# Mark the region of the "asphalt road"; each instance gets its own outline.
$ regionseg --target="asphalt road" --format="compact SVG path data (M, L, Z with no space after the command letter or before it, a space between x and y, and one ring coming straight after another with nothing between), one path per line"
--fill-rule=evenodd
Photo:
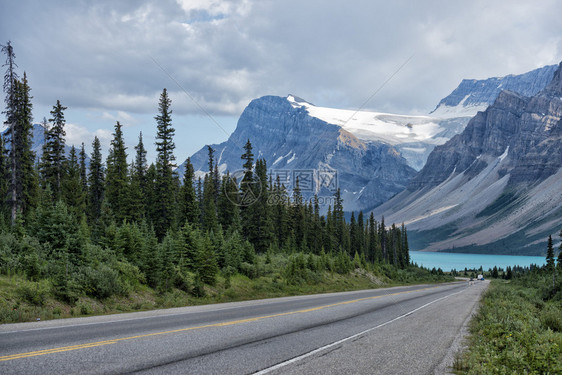
M282 298L192 307L107 316L0 325L0 374L80 374L120 373L173 374L177 373L206 374L292 373L321 374L333 373L404 374L446 373L462 332L488 282L480 282L470 286L467 282L400 287L352 292Z

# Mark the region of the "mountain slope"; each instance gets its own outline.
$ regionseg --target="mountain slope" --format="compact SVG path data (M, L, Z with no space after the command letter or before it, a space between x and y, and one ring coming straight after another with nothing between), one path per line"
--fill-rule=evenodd
M562 226L562 93L561 64L556 71L551 82L535 96L527 97L508 91L502 91L493 104L484 112L478 113L469 123L463 133L454 137L444 145L435 148L424 167L412 181L407 189L375 210L376 215L385 215L389 221L406 221L414 247L435 251L445 250L511 254L515 253L544 254L544 240L550 234L556 234Z
M531 90L542 90L552 77L553 67L546 67L520 75L478 81L464 80L454 92L442 100L436 111L428 116L415 116L319 107L290 94L286 98L267 96L252 101L241 115L236 130L226 142L213 145L222 172L241 169L242 147L249 138L253 142L255 155L266 159L269 169L290 171L301 170L325 170L338 173L346 211L371 209L402 190L414 175L414 171L422 168L432 150L463 131L470 119L479 111L493 103L503 84L524 95ZM207 170L207 149L205 147L192 156L192 162L200 175ZM182 175L184 165L177 170ZM286 180L286 186L291 187L291 183ZM466 100L454 99L463 96ZM329 195L330 191L321 193Z
M494 77L483 80L467 79L463 79L457 88L446 97L441 100L433 112L430 113L434 116L441 116L446 117L451 116L458 117L462 112L476 114L476 112L485 110L489 105L493 104L501 91L504 90L515 92L521 95L530 97L535 95L546 87L547 84L552 80L554 73L557 69L557 65L550 65L530 71L526 73L517 75L508 75L504 77Z
M325 198L325 204L330 203L336 184L340 186L347 210L357 210L378 205L405 188L415 174L415 170L408 166L405 160L393 146L379 141L367 141L361 140L340 126L328 123L310 115L306 108L295 104L292 99L272 96L266 96L252 101L241 115L236 129L226 142L219 145L211 145L215 150L220 172L228 170L232 173L242 168L243 146L249 138L253 144L255 158L264 158L273 177L280 176L287 187L291 189L297 176L305 196L316 193ZM192 156L191 160L196 171L203 172L207 170L207 148L206 146ZM183 174L183 165L179 168L178 173Z

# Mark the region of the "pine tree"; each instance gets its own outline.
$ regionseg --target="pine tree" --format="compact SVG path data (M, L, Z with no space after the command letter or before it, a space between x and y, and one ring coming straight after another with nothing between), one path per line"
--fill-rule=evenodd
M156 220L157 206L158 206L156 186L157 175L156 166L152 162L148 168L147 168L144 180L145 188L144 187L145 205L145 210L148 221L153 227Z
M139 141L136 147L135 145L136 154L130 172L130 185L128 201L128 217L134 221L139 221L146 216L146 202L149 197L149 192L147 192L146 183L147 163L146 156L147 152L144 146L143 141L142 132L139 133Z
M176 198L174 188L174 181L173 170L175 158L173 154L175 147L173 140L175 130L172 126L172 121L171 117L172 111L170 108L171 100L168 96L166 89L163 89L159 103L159 115L155 116L157 124L156 149L157 153L155 189L156 187L156 200L158 203L155 207L154 217L153 217L156 233L159 238L163 238L167 230L172 226L175 216L175 204Z
M223 227L225 231L234 226L239 220L238 193L238 187L236 183L236 179L228 172L223 178L217 204L217 208L219 224Z
M209 172L205 176L204 181L203 204L203 228L208 231L216 229L218 224L216 204L217 200L217 186L218 182L214 179L213 173L214 169L214 149L207 145L208 151L208 162Z
M16 200L15 204L17 212L27 215L31 209L35 207L38 199L38 177L34 166L35 154L32 150L33 125L31 95L25 71L22 81L15 80L16 101L15 110L15 123L11 151L12 157L15 162L16 171L11 174L15 178L12 182L12 186L15 187L16 196Z
M404 224L405 223L402 223L403 243L403 247L402 252L404 267L406 267L410 265L409 245L408 242L407 230Z
M550 235L549 234L547 245L546 264L547 268L552 269L550 268L554 268L555 263L554 252L552 236Z
M8 67L4 76L3 90L6 95L5 101L6 105L6 109L3 113L7 114L5 124L8 128L9 135L8 137L12 144L12 150L14 141L16 138L16 105L16 82L18 79L17 73L14 71L17 66L15 62L15 55L10 41L8 41L6 45L2 45L1 51L6 55L6 60L2 67ZM17 199L16 180L17 162L15 152L10 152L10 183L9 187L10 191L11 222L13 226L16 220L18 197Z
M384 220L384 215L381 220L381 223L379 229L379 235L381 247L382 258L384 262L389 262L389 259L387 245L387 241L386 228Z
M365 252L365 226L363 213L364 212L360 211L357 218L357 226L358 228L356 236L357 236L356 241L358 248L357 250L360 255L360 256L364 256Z
M122 126L117 120L115 127L107 161L106 185L105 190L105 196L118 224L128 217L128 208L127 206L129 194L128 187L128 169L126 149L123 137Z
M343 206L343 200L341 197L341 193L339 187L336 191L334 198L335 198L332 216L334 224L334 235L338 246L343 246L344 242L345 224Z
M355 254L356 253L357 253L359 249L358 236L358 230L354 211L353 213L352 211L349 225L350 231L351 249L351 253Z
M288 195L285 186L280 181L280 177L278 174L272 191L271 200L273 204L272 211L272 218L275 237L278 247L281 248L285 245L286 240L289 235L289 214L287 208Z
M90 160L90 165L88 177L89 192L88 193L88 210L89 218L92 223L96 223L100 219L102 203L104 199L105 173L102 162L101 147L99 140L96 135L92 145L93 149Z
M203 205L203 230L208 231L214 230L217 228L218 222L215 201L215 185L211 174L207 174L204 178Z
M268 201L267 172L267 168L265 160L259 158L256 163L255 172L255 181L254 186L260 186L260 193L257 197L256 201L250 206L247 209L251 223L248 223L248 240L254 245L255 249L258 253L265 253L269 247L273 239L273 231Z
M82 191L82 187L80 179L80 167L78 163L76 151L75 147L73 145L69 154L69 158L64 163L64 177L62 183L62 197L69 210L75 214L75 217L79 217L85 212L85 197Z
M293 189L292 204L290 209L291 213L289 222L291 230L294 235L296 243L297 248L301 249L303 242L304 238L304 234L306 230L305 226L304 213L303 198L301 193L299 181L298 176L295 180L295 185Z
M557 259L557 266L558 268L562 268L562 229L561 229L559 234L561 242L559 246L559 253Z
M179 217L179 223L183 225L187 222L193 225L199 225L199 216L200 216L196 193L194 186L194 169L189 157L185 163L185 170L183 178L183 183L180 189L178 206L179 205L178 213Z
M0 230L6 218L7 211L5 203L7 199L8 193L8 183L9 179L8 160L7 153L4 144L4 137L0 133Z
M245 152L240 158L245 161L243 165L244 171L244 175L243 175L240 187L240 201L243 236L248 239L253 228L252 227L253 223L252 222L253 216L251 207L256 201L259 194L258 188L255 181L253 173L253 160L252 146L249 138L244 147Z
M52 196L54 202L61 198L61 180L63 172L63 164L66 158L64 151L66 134L64 130L65 120L63 111L68 108L63 106L58 99L56 104L51 112L52 118L48 121L52 123L52 127L46 131L46 142L43 146L43 152L41 166L41 175L44 186L49 185L52 191Z
M375 262L380 263L382 259L382 257L379 237L378 234L377 224L374 218L374 214L371 212L369 219L369 237L368 258L371 262Z
M88 190L88 182L87 173L86 158L87 158L84 144L82 141L79 155L80 175L80 179L82 190L83 193L86 194Z

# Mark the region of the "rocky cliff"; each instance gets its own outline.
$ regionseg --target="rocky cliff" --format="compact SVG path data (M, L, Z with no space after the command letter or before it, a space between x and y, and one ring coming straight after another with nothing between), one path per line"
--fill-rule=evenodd
M348 211L371 208L385 201L406 187L408 183L416 173L395 148L387 143L361 140L341 127L311 116L306 108L295 104L295 101L280 97L267 96L252 101L242 113L235 131L225 143L210 146L215 149L218 164L221 172L229 171L232 173L242 168L241 157L244 145L249 138L253 146L255 158L264 158L273 176L280 175L288 188L292 188L298 176L304 195L319 194L331 199L335 186L339 186ZM191 160L195 169L201 173L207 170L207 148L205 147L192 156ZM183 174L183 165L178 172ZM326 203L332 202L327 198Z
M486 111L478 113L468 124L463 132L441 146L436 147L429 157L426 165L410 183L408 189L376 210L377 214L385 214L392 221L408 221L410 229L415 231L412 237L419 247L431 250L479 251L493 253L513 253L518 251L530 254L540 254L544 252L544 239L550 234L557 234L562 226L562 142L561 133L562 95L561 63L548 86L530 98L510 91L502 91L493 104Z
M493 104L501 91L505 90L515 92L521 95L529 97L533 96L545 88L552 79L557 67L556 65L550 65L530 71L526 73L517 75L509 75L502 77L494 77L483 80L467 79L463 79L459 86L446 97L441 100L435 109L432 114L437 116L441 114L445 114L449 112L458 113L463 109L467 110L484 109L489 105Z

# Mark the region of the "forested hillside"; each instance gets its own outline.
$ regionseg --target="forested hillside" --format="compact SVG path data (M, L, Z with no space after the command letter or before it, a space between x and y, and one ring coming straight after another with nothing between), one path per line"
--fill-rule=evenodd
M197 296L205 294L205 288L216 284L217 277L226 280L235 275L244 275L250 279L260 277L259 257L263 255L267 264L274 256L283 255L282 274L287 285L311 281L311 275L328 272L344 275L357 268L385 270L387 276L410 266L406 228L377 222L372 215L366 219L361 212L345 221L339 189L326 216L320 216L317 198L307 202L303 199L297 182L290 192L278 181L268 180L266 160L254 159L250 139L245 145L243 174L238 181L228 173L220 176L213 149L208 147L209 169L204 178L195 179L193 168L188 159L183 177L175 174L174 133L171 102L166 89L162 90L155 118L157 159L148 165L142 132L135 150L128 150L124 143L122 124L116 122L108 155L102 155L99 139L94 139L88 165L84 144L77 150L73 145L69 154L65 154L65 107L58 99L48 118L43 121L46 141L39 161L32 151L32 102L31 89L25 73L21 79L16 74L12 47L9 42L2 50L6 55L6 137L0 140L0 194L3 198L0 219L0 274L19 276L43 286L59 300L72 304L82 296L102 299L115 295L125 295L142 285L165 293L175 288ZM38 292L22 291L32 302Z

